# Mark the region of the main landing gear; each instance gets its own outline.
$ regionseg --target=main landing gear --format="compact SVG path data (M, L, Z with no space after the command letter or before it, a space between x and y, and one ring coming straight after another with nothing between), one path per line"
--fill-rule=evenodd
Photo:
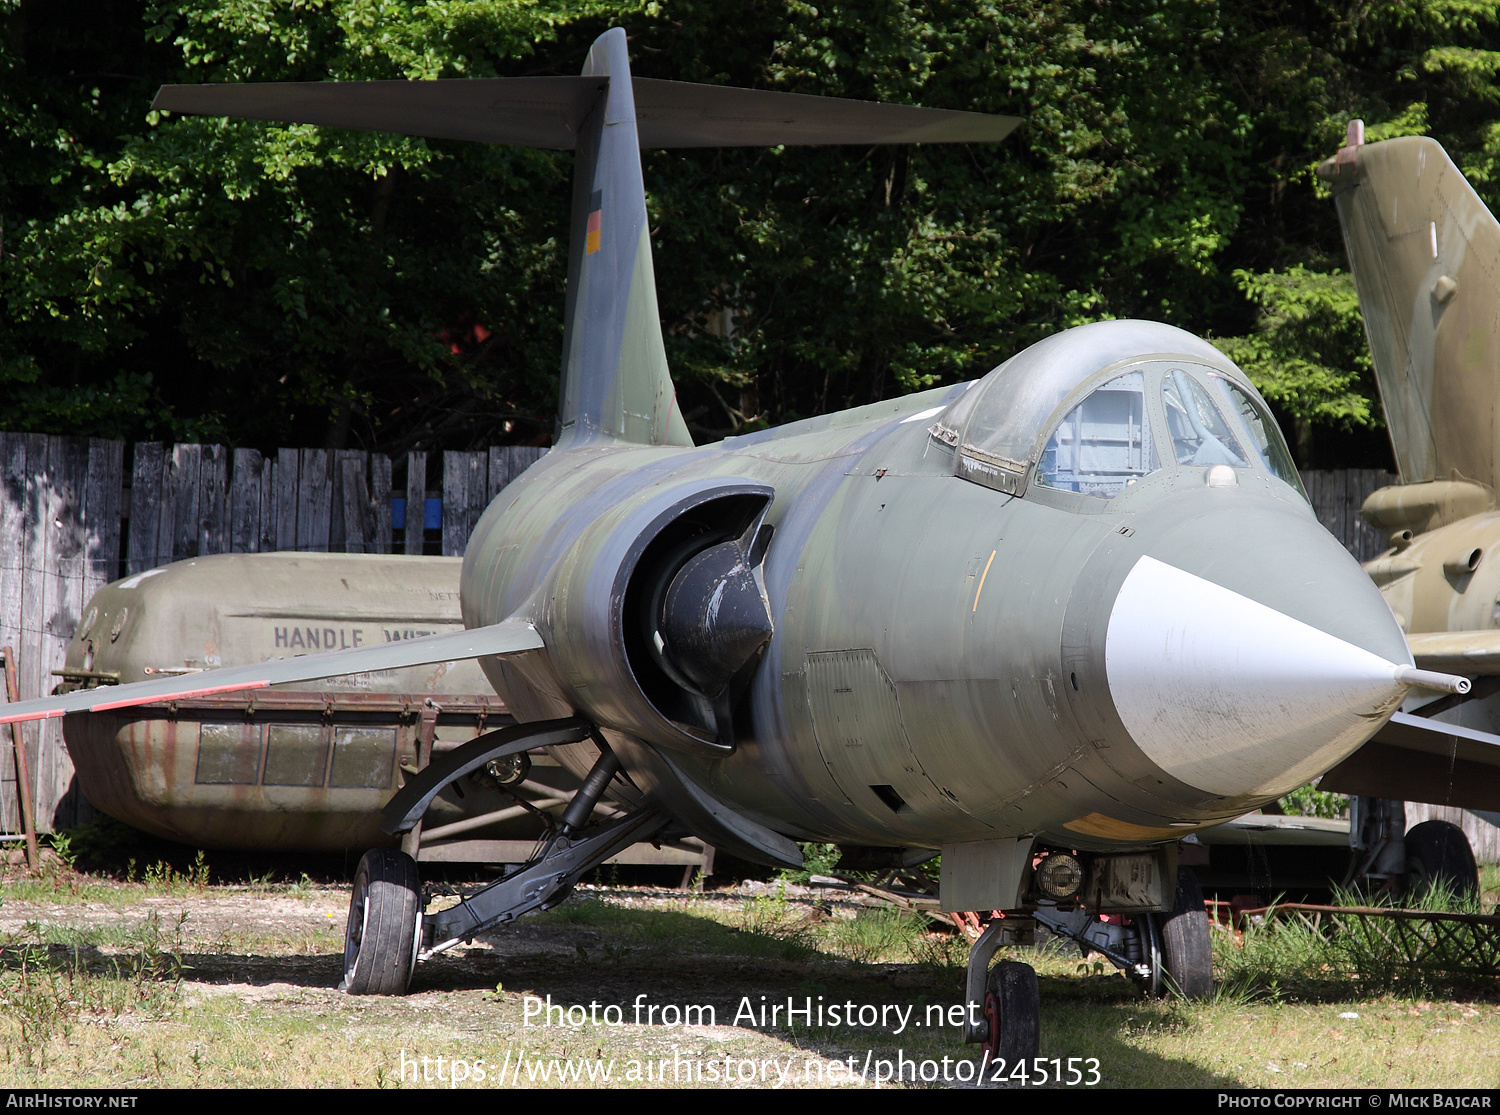
M668 823L668 816L652 808L641 809L590 825L589 818L611 780L621 771L618 760L586 721L572 719L511 726L479 737L443 756L413 777L386 805L386 831L394 834L413 830L436 794L457 779L491 764L536 748L595 738L601 753L556 826L542 840L530 860L451 908L425 913L416 861L403 851L375 849L365 854L358 867L346 931L343 989L352 994L402 994L407 989L417 961L428 958L491 927L562 902L582 876L634 842L651 837Z
M409 984L420 949L422 899L416 861L402 851L378 848L367 852L359 862L346 929L343 979L339 988L351 994L403 994Z
M1461 899L1477 897L1479 893L1477 864L1467 837L1461 828L1449 822L1430 820L1417 824L1404 834L1404 843L1407 865L1406 880L1408 893L1420 896L1431 889L1440 888Z

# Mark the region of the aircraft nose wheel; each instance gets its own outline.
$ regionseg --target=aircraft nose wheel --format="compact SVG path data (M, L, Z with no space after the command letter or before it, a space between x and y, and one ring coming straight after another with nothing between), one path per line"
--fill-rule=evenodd
M986 1066L1002 1060L1005 1066L999 1071L1006 1074L1020 1061L1028 1064L1039 1055L1040 1017L1039 987L1035 970L1028 964L1012 961L1001 961L989 971L983 1010L989 1033L981 1045Z
M412 976L417 958L422 905L416 861L404 852L390 849L373 849L365 854L358 865L346 928L343 979L339 988L350 994L404 995Z

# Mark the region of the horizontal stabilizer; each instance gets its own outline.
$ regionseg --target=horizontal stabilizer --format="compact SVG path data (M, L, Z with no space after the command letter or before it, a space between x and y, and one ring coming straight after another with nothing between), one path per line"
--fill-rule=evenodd
M528 621L512 618L491 626L314 655L307 655L118 686L106 686L0 706L0 724L50 718L81 711L101 711L219 693L263 688L273 685L483 657L512 654L543 647L542 638Z
M227 116L564 150L575 149L585 119L609 84L609 76L552 76L414 81L268 83L162 86L152 106L155 110L214 116ZM643 148L992 142L1001 140L1021 122L1015 117L632 77L639 146Z

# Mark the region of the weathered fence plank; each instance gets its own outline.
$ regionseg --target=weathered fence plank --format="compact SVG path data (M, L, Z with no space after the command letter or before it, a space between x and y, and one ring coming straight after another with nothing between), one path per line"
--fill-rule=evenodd
M17 653L21 648L23 580L26 539L26 508L29 499L27 457L28 440L24 434L0 434L0 645L11 645Z
M348 553L366 553L366 508L368 496L365 478L366 468L365 454L341 451L337 458L339 473L337 478L333 540L331 549Z
M88 547L84 586L85 601L104 585L118 577L121 541L124 443L105 439L89 439L87 484L84 495L83 513L88 534Z
M177 444L166 458L163 482L163 507L161 527L159 533L156 565L197 556L199 537L199 477L203 447L193 444Z
M25 543L23 547L21 633L20 643L17 647L19 695L23 699L48 693L43 684L47 677L42 636L44 627L44 596L48 533L43 527L51 500L47 453L47 438L43 435L26 435L27 489L23 517ZM23 736L28 768L34 779L38 778L40 727L34 722L23 725ZM38 826L49 826L51 819L33 796Z
M424 551L427 454L421 451L408 452L403 549L407 555L419 555Z
M269 457L260 457L259 498L260 502L258 534L253 545L247 546L247 552L271 552L277 549L278 528L277 523L276 476L279 463Z
M276 550L289 551L297 549L297 523L299 503L300 457L298 450L283 448L278 451L276 466L276 502L275 523Z
M233 454L229 498L230 543L232 552L253 552L259 549L262 493L262 478L266 463L260 452L253 449L235 449Z
M198 554L203 555L231 552L232 547L228 517L227 499L228 477L228 453L224 447L215 445L203 445L200 454L200 473L198 533Z
M0 434L0 646L9 646L18 657L23 648L22 627L23 575L26 541L25 522L28 499L27 437L16 434ZM0 829L7 833L22 832L21 818L11 735L5 732L0 738L5 757L0 765Z
M394 552L391 521L392 475L392 461L387 455L377 453L370 456L370 501L369 532L366 552L390 553Z
M487 491L488 453L449 451L443 454L443 490L442 553L447 556L462 556L478 514L474 507L483 504Z
M304 449L300 453L297 518L297 550L325 552L329 546L333 477L329 451L321 449Z
M50 691L54 683L52 671L61 668L85 602L84 585L89 539L82 507L88 479L88 441L78 438L48 437L46 441L46 464L41 476L42 513L39 533L44 545L41 573L42 619L34 656L39 666L39 695ZM63 742L60 719L42 721L38 735L34 806L39 824L45 819L49 828L66 828L80 821L78 796L72 765Z
M157 566L157 548L163 500L162 488L164 448L160 443L136 443L134 447L127 570L132 575Z

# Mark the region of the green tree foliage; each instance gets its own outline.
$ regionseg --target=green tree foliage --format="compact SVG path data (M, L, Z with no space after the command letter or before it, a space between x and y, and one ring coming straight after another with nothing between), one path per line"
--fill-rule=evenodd
M896 0L719 0L162 0L0 1L0 428L291 444L454 447L549 434L559 360L570 161L566 155L362 133L147 114L157 83L485 76L576 72L590 40L608 25L625 25L641 75L1010 113L1027 122L1000 146L646 152L662 310L686 416L702 438L973 377L1044 334L1092 319L1159 318L1217 339L1297 427L1304 465L1316 463L1316 430L1378 425L1367 355L1332 208L1311 172L1337 146L1348 117L1363 116L1372 137L1425 131L1442 141L1483 194L1500 188L1500 38L1493 5L1464 0L1393 0L1360 6L1288 2Z

